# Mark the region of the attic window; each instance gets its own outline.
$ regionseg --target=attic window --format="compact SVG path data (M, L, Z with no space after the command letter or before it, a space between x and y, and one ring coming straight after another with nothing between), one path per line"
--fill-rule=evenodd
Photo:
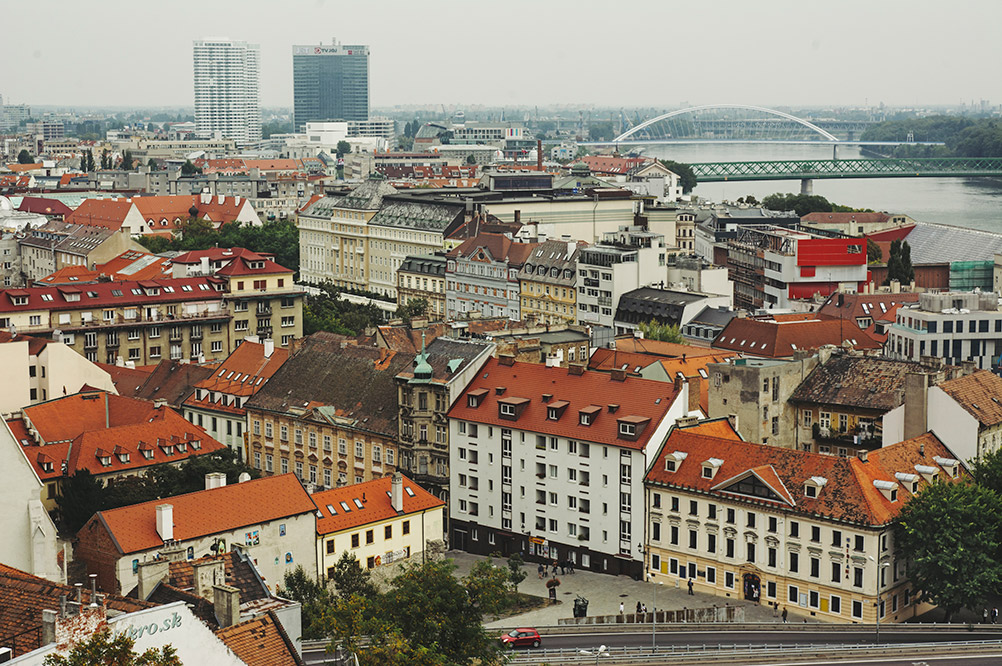
M555 401L547 406L547 420L559 420L569 403L566 401Z
M560 411L553 407L548 407L547 416L548 420L558 420L560 415Z
M180 442L176 444L176 448L178 452L183 453L187 452L186 451L187 447L186 443L182 442Z
M467 396L468 400L468 407L473 408L479 407L484 398L488 393L486 389L478 389L468 392Z
M407 495L411 497L415 497L415 494L412 488L408 486L404 489Z
M619 422L619 434L627 436L635 436L636 432L636 424L632 423L624 422Z
M145 459L149 460L153 458L153 453L152 449L144 449L143 448L142 453Z
M590 405L590 406L583 408L579 411L579 425L590 426L601 411L601 407L594 405Z
M345 502L344 501L340 501L339 503L341 507L344 512L350 512L351 510L350 506Z
M681 463L688 455L686 452L676 451L666 456L665 463L665 471L672 472L676 472Z
M122 463L126 463L130 462L130 454L127 452L117 453L118 460Z
M503 402L499 403L501 416L502 415L515 417L515 406L509 403Z
M353 501L355 505L358 509L363 509L364 507L360 499L354 497Z
M192 449L197 450L201 449L201 444L200 440L196 439L195 440L191 440L189 443L191 444Z
M884 480L874 480L873 484L890 502L897 502L897 492L898 488L896 483Z
M818 491L817 487L811 484L805 484L805 496L809 498L817 498L817 491Z
M817 498L821 488L822 488L826 485L828 480L824 477L818 476L812 476L805 482L804 491L807 498Z
M326 507L331 516L336 516L337 512L333 505L327 503Z
M713 479L718 470L723 463L723 460L715 458L711 458L702 463L702 478L707 479Z
M909 489L912 494L915 494L918 490L918 476L915 474L897 472L894 477L905 487Z
M959 462L954 459L945 458L938 456L934 456L934 460L938 464L953 478L957 478L958 474Z

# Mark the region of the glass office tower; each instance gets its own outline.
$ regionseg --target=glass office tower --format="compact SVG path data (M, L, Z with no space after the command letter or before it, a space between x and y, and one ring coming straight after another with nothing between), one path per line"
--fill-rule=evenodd
M306 122L328 120L367 121L369 116L369 47L360 45L343 45L336 42L330 45L298 45L293 47L294 111L294 127L297 132L304 131Z

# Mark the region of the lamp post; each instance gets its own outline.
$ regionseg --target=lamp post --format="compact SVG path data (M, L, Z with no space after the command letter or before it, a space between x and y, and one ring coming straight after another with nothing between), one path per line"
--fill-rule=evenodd
M887 562L879 563L871 556L867 556L867 558L877 564L877 595L876 612L875 635L875 644L879 645L880 639L880 620L882 603L881 578L881 573L883 569L889 567L890 563Z
M648 573L646 578L654 584L653 610L652 619L652 649L656 650L656 598L658 586L664 584L660 581L656 581L654 575L650 573Z

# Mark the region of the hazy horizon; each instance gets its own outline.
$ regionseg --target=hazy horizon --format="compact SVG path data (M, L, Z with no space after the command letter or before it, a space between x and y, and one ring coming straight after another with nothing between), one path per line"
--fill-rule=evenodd
M346 5L324 0L296 0L280 5L285 13L276 16L274 4L256 0L203 3L194 16L186 6L104 0L85 5L42 0L5 6L7 25L28 27L45 15L59 16L36 38L27 30L8 30L9 53L25 54L5 72L0 88L5 103L63 107L192 107L192 41L220 35L261 45L261 106L290 108L292 104L292 45L332 41L370 45L370 106L527 106L674 107L680 104L735 103L781 106L929 106L1002 101L1002 42L995 33L1002 22L1002 1L962 0L945 12L942 4L925 0L847 1L823 5L789 0L721 0L696 4L648 0L611 7L591 0L538 2L514 0L500 4L389 1ZM97 44L92 35L101 35L104 48L91 47L91 57L106 68L81 63L81 44Z

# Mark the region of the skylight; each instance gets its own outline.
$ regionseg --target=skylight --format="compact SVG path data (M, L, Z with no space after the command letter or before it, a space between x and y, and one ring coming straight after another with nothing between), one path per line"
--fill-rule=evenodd
M333 505L327 503L326 507L331 516L336 516L337 512Z
M360 499L354 497L353 501L355 505L358 509L363 509L364 507Z
M339 503L343 511L348 512L352 511L351 510L350 506L345 502L344 501L340 501Z
M405 492L411 497L415 497L415 493L413 491L411 487L405 487Z

